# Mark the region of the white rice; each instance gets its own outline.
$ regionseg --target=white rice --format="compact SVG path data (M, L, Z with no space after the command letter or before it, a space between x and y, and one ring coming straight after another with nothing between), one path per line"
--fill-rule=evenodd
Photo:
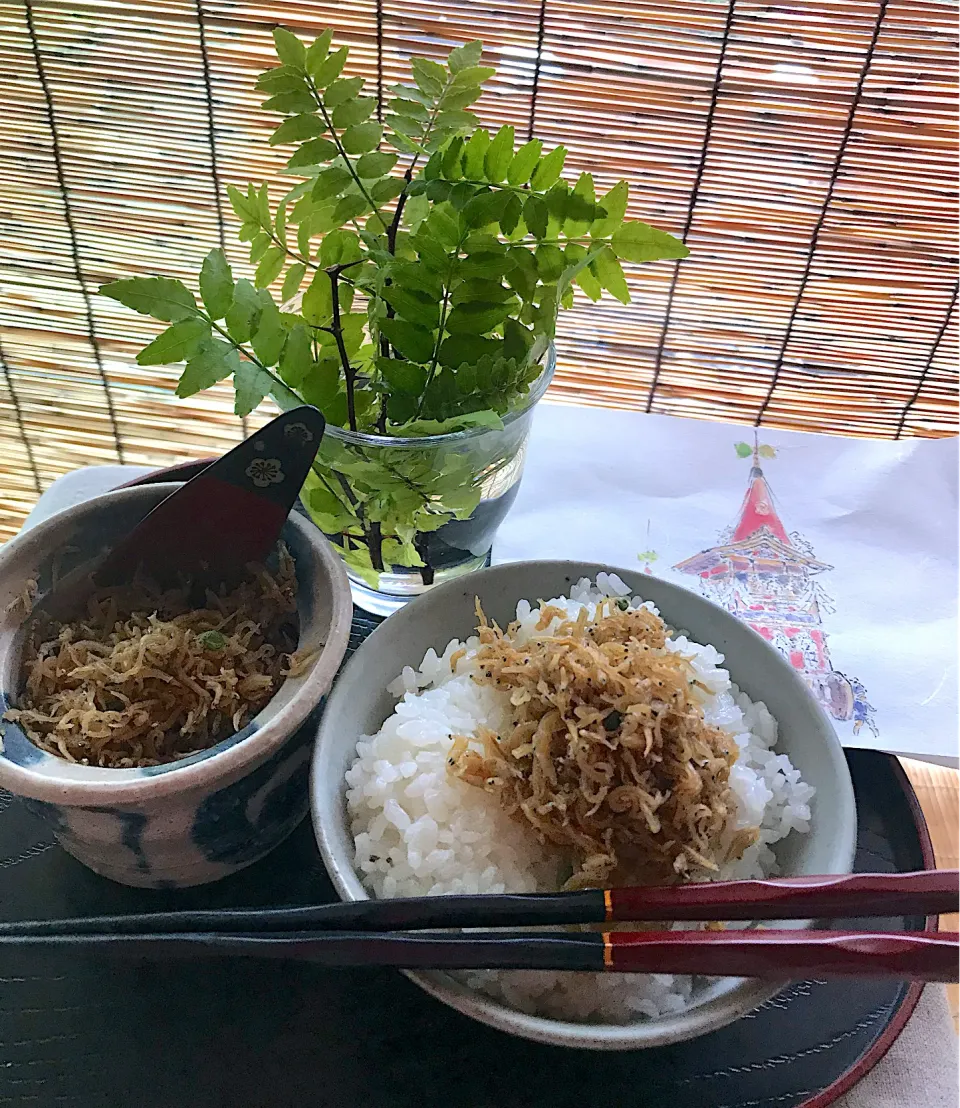
M504 814L493 796L448 774L446 761L452 734L473 734L481 724L502 732L509 718L508 696L471 680L478 639L450 642L441 656L429 650L418 672L407 666L388 690L401 699L376 736L359 740L356 760L347 773L347 802L356 849L355 866L367 890L376 897L555 890L561 882L557 864L530 829ZM809 828L812 788L804 783L786 755L776 753L777 724L762 702L753 703L732 683L717 650L677 635L668 646L691 657L700 680L709 691L701 694L705 719L734 735L740 752L729 778L739 803L738 826L760 826L759 840L718 876L725 878L763 877L778 872L772 846L792 831L804 834ZM688 1007L703 979L665 974L640 975L528 971L476 971L460 975L470 984L521 1010L560 1019L622 1023L674 1013ZM603 596L628 596L629 590L616 575L598 574L596 587L583 578L567 597L548 601L573 616L585 605L592 611ZM521 600L517 608L520 643L534 633L540 610ZM451 656L464 646L468 652L451 671Z

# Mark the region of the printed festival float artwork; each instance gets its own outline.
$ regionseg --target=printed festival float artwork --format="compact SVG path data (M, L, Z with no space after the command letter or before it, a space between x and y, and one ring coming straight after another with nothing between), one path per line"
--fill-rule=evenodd
M866 725L874 735L878 734L873 707L861 682L833 668L822 618L835 610L818 577L834 568L816 558L811 545L798 532L786 533L759 459L774 459L777 453L773 447L759 444L755 437L754 445L736 443L737 456L753 459L747 489L736 523L719 537L719 543L673 566L675 570L698 577L703 593L749 625L777 648L790 662L834 719L843 722L852 722L855 735Z

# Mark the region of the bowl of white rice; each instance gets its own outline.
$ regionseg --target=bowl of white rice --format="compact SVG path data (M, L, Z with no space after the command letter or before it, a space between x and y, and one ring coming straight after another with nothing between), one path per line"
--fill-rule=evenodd
M678 586L648 575L575 562L543 561L505 564L438 587L391 616L364 642L338 678L322 719L312 767L311 802L317 842L342 900L472 893L556 891L568 875L550 842L499 804L496 797L450 772L450 754L458 736L504 730L511 695L483 681L477 666L477 606L521 645L537 634L545 604L574 621L583 608L590 619L604 602L623 610L651 609L672 631L665 647L689 660L705 725L721 729L730 741L731 828L750 828L750 844L708 876L720 879L851 872L856 840L856 817L852 786L839 741L826 716L796 671L756 633L721 608ZM591 1049L638 1049L681 1041L727 1025L776 995L784 982L658 974L515 971L409 972L408 976L437 999L482 1022L535 1041ZM806 927L813 921L782 921L770 927Z

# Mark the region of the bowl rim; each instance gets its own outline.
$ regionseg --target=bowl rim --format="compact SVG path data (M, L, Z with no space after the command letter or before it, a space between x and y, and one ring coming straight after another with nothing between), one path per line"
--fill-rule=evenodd
M403 970L405 975L435 998L462 1013L498 1029L539 1043L608 1051L659 1047L693 1038L725 1026L775 996L789 982L734 978L723 992L679 1013L627 1024L574 1022L527 1014L458 981L443 971ZM777 650L720 605L670 580L656 579L669 591L691 597L721 620L755 635L783 680L821 717L836 783L847 799L839 833L836 872L851 872L856 848L856 809L852 783L839 739L827 715L794 669ZM321 720L311 762L310 801L314 834L332 884L343 901L370 899L350 861L341 861L328 823L336 818L335 812L322 810L316 783L321 772L324 732L337 726L330 708L335 708L338 692L335 688ZM445 595L462 591L467 580L509 574L510 570L547 568L551 571L565 571L574 580L584 577L595 579L598 572L621 575L626 582L639 576L638 571L609 564L560 559L533 559L498 564L444 583L408 602L391 620L416 620L420 605L440 603ZM342 678L363 670L366 646L382 633L386 620L360 646L342 670ZM790 921L793 927L812 927L813 920ZM339 793L342 802L345 785L341 782Z
M52 801L70 807L87 805L107 797L111 803L141 803L155 798L209 787L213 783L239 774L252 762L259 762L280 747L306 720L329 689L346 652L352 620L352 599L345 567L327 539L310 521L292 510L287 520L302 533L316 553L331 585L331 619L324 650L286 706L249 736L219 752L179 768L174 763L165 773L113 780L111 768L90 767L90 778L61 778L54 775L42 775L0 756L0 785L16 795L40 801ZM184 485L181 481L163 481L142 485L121 487L60 510L0 547L0 578L14 572L21 558L42 555L50 540L69 519L93 515L104 502L153 500L157 503Z

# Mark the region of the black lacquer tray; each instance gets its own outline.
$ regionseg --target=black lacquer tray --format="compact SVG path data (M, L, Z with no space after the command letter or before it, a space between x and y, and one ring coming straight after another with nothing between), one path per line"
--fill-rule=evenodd
M592 1053L531 1044L475 1023L427 996L398 972L386 970L327 970L303 964L218 958L186 962L104 961L92 955L0 950L0 1104L46 1108L302 1108L591 1108L595 1105L684 1108L807 1108L828 1104L866 1072L897 1037L920 993L906 982L796 982L761 1008L722 1031L674 1047L626 1053ZM314 902L336 899L306 821L284 845L254 867L212 886L182 891L129 890L94 875L55 845L46 829L16 800L0 789L0 918L7 920L114 912ZM856 869L889 872L932 867L932 854L918 803L896 759L878 752L848 750L860 817ZM358 612L350 642L354 649L377 622ZM924 919L884 920L886 928L919 929Z

